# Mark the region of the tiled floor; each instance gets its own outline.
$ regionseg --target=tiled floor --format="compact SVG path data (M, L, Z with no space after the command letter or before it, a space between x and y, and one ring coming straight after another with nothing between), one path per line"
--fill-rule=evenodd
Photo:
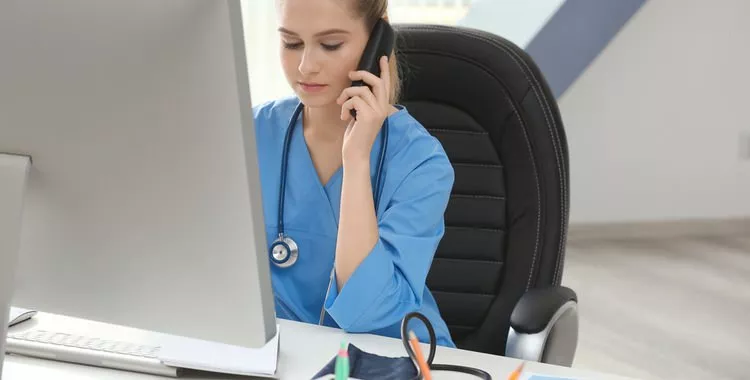
M571 241L568 246L564 284L575 289L579 297L580 329L579 344L574 367L598 370L643 379L705 379L750 380L750 234L733 237L701 237L674 239L639 239Z

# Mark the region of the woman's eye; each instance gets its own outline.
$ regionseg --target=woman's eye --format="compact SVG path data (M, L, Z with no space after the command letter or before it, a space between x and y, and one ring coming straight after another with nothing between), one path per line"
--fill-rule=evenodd
M284 47L287 49L297 49L301 47L303 43L299 42L290 43L288 42L284 42Z
M344 43L339 43L335 44L321 44L325 50L332 51L336 50L341 47L341 45Z

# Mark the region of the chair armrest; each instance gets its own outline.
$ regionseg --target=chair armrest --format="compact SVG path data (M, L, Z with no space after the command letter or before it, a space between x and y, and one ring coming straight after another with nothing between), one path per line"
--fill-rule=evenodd
M511 324L506 347L506 356L526 360L571 367L577 347L578 331L577 296L572 289L560 286L532 290L524 294L515 306L511 316Z

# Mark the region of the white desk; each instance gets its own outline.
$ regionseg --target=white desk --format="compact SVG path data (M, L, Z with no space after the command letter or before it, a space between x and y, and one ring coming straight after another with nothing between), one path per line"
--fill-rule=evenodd
M323 367L337 352L341 342L345 340L365 351L384 356L407 356L400 340L396 339L366 334L347 334L340 330L284 320L280 320L281 329L279 362L277 375L281 379L309 379ZM101 379L124 380L163 380L168 378L163 377L59 362L6 354L2 380L52 379L59 380L97 380ZM483 369L491 374L493 379L505 380L510 372L519 365L520 361L515 359L461 350L438 347L435 358L435 363L464 365ZM622 377L536 363L526 363L525 372L530 372L591 380L627 380ZM70 325L84 326L93 336L99 331L107 331L113 329L109 325L43 313L39 313L35 318L34 324L46 328L53 326ZM230 379L248 379L248 377L215 374L193 373L182 378L211 380ZM436 380L445 379L473 379L467 375L435 372L432 377ZM33 326L29 322L16 326L13 330L25 329ZM131 330L121 327L115 327L119 330ZM427 345L423 345L425 352L429 349Z

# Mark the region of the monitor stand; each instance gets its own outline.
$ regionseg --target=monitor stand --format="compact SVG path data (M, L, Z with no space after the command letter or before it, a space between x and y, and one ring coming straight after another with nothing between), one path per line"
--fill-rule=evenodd
M10 306L12 302L16 268L18 261L21 236L21 229L23 217L23 202L31 160L26 156L4 154L0 153L0 378L2 377L6 338L8 327Z

